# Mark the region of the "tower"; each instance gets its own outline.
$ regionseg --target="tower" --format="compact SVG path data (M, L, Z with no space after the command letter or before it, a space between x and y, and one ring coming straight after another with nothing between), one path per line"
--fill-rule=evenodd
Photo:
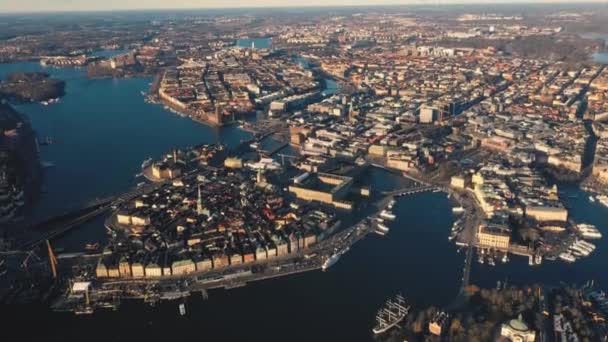
M200 185L198 185L198 189L197 206L197 213L198 215L202 215L203 211L202 199Z

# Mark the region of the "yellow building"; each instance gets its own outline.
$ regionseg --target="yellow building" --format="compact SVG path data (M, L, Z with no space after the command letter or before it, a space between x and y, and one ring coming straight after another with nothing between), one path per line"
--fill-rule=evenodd
M553 221L566 222L568 217L568 209L561 207L542 207L536 206L534 207L526 207L526 216L540 222L549 221Z
M490 225L486 224L481 224L478 228L477 236L479 248L485 248L505 250L509 249L510 241L511 231L509 227L494 224Z

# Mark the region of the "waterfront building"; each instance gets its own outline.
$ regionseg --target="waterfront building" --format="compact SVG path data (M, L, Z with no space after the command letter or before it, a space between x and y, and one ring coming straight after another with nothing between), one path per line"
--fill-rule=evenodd
M480 225L479 225L477 234L478 240L478 244L480 248L485 248L505 250L509 248L511 232L511 229L506 226L490 223L485 223Z
M541 206L543 207L535 206L531 206L525 208L526 216L540 222L547 221L551 221L566 222L568 217L568 209L561 207L553 207Z

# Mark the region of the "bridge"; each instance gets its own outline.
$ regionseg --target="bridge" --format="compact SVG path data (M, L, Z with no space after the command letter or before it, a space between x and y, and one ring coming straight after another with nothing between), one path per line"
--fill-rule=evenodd
M153 183L138 187L126 193L115 196L111 196L103 198L98 198L86 204L81 208L49 219L32 225L28 229L35 232L44 232L42 235L28 241L21 243L18 248L20 250L29 250L34 248L48 240L58 237L108 211L113 208L131 200L143 194L150 192L154 190L163 183Z
M395 190L392 191L382 192L383 195L397 197L426 192L433 191L438 191L442 190L439 187L427 185L422 186L408 187Z

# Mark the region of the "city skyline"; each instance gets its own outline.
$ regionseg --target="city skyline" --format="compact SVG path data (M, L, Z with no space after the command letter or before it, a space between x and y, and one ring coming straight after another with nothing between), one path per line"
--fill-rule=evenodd
M536 1L524 0L502 1L474 0L435 0L431 1L413 0L380 0L376 1L362 0L347 1L343 0L331 0L327 1L321 0L294 0L287 4L279 0L267 0L244 2L236 0L227 0L223 1L217 0L188 0L182 1L178 4L159 0L121 1L112 0L98 3L80 0L56 0L51 3L44 0L10 0L0 6L0 14L36 12L63 12L96 11L135 10L206 9L252 8L334 7L375 6L420 5L450 5L461 4L482 5L539 3L547 4L556 3L564 4L579 3L604 3L604 0L576 0L572 1L562 0L544 0Z

